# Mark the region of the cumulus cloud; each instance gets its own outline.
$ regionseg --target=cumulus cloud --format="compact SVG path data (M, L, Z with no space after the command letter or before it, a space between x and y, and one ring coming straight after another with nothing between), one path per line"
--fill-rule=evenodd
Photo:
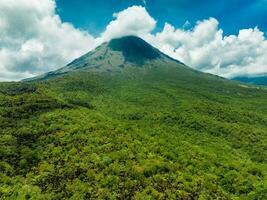
M242 75L258 75L267 73L267 41L263 33L258 28L244 29L239 31L240 34L225 36L219 27L219 23L216 19L211 18L197 22L192 29L188 30L189 22L182 28L177 28L167 22L161 32L152 33L156 26L156 20L150 16L146 9L141 6L133 6L114 14L114 18L107 26L105 31L97 38L92 37L89 33L77 29L69 23L63 23L55 11L56 5L54 0L0 0L0 80L17 80L59 68L75 58L92 49L102 42L115 38L128 35L135 35L141 37L170 56L177 59L194 68L202 71L212 73L226 77L232 77Z
M166 23L162 31L154 35L148 35L146 39L167 54L183 62L192 67L202 71L208 72L230 78L235 76L250 75L257 75L267 73L267 41L263 33L257 28L240 30L238 35L223 36L223 30L218 28L219 22L213 18L207 20L199 21L192 30L175 29L172 25Z
M102 35L102 37L105 41L113 38L120 37L128 35L143 36L150 33L155 27L156 26L156 22L148 13L144 7L140 6L132 6L118 13L114 13L114 15L112 15L116 18L108 24L105 31Z
M94 48L96 44L95 39L87 33L74 28L70 23L63 23L55 11L56 5L54 0L0 0L0 61L1 59L0 68L0 80L15 80L39 74L60 67L73 59Z

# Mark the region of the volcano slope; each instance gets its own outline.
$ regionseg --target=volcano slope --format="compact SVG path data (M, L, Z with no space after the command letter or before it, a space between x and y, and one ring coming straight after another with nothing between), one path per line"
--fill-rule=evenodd
M104 44L59 70L22 82L0 84L0 199L7 199L215 199L246 199L265 200L267 196L267 89L250 86L193 70L181 63L170 58L137 37L123 37Z

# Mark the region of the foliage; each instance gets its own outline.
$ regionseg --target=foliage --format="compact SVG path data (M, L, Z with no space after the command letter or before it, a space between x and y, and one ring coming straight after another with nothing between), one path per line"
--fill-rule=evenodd
M154 68L149 65L143 68L126 68L123 72L110 74L104 73L76 72L42 82L20 83L1 83L0 88L0 199L199 199L245 199L266 200L267 193L267 90L263 88L244 87L234 82L170 65Z

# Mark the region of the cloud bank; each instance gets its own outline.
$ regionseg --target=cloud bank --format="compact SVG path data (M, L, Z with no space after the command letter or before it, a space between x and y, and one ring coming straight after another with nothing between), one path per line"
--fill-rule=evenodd
M107 26L105 31L96 39L87 32L79 30L69 23L63 23L56 12L56 4L54 0L0 0L0 80L17 80L36 75L59 68L88 51L93 49L102 42L118 37L129 35L135 35L141 37L170 56L177 59L194 68L203 71L231 78L237 76L246 75L253 76L267 73L267 41L263 33L257 28L246 29L240 30L238 35L223 36L223 31L219 27L219 23L216 19L211 18L197 22L194 26L189 29L190 23L181 28L177 28L168 23L166 23L162 31L153 34L153 31L156 27L156 20L150 16L146 9L141 6L133 6L114 14L114 18Z
M56 5L54 0L1 0L0 5L0 80L17 80L52 70L61 66L89 50L93 49L95 46L95 39L89 34L74 28L70 23L63 23L55 11Z
M175 29L172 25L166 23L162 32L152 35L147 36L147 40L167 54L177 59L198 70L211 73L230 78L232 77L245 75L252 76L267 73L267 41L263 33L257 28L240 30L238 35L223 36L223 30L218 28L219 22L213 18L207 20L199 21L192 30Z

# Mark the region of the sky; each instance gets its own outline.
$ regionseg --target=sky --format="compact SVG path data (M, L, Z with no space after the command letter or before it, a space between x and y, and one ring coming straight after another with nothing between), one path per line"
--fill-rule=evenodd
M157 20L157 30L162 29L166 21L176 27L182 27L186 21L190 22L194 24L197 21L214 17L220 22L220 27L224 30L225 34L237 34L240 29L249 28L258 26L263 32L267 32L267 0L224 0L222 1L210 0L131 0L77 0L73 1L63 0L57 0L58 7L57 11L60 15L62 20L67 22L71 22L76 25L76 26L88 31L95 36L97 36L104 31L106 26L112 19L112 14L120 11L128 7L135 5L145 6L150 15Z
M207 0L89 0L0 0L0 81L15 81L41 74L64 66L76 58L93 49L102 43L111 39L128 35L137 35L170 56L185 63L189 66L198 70L230 78L238 76L259 76L267 74L267 0L227 0L221 1Z

